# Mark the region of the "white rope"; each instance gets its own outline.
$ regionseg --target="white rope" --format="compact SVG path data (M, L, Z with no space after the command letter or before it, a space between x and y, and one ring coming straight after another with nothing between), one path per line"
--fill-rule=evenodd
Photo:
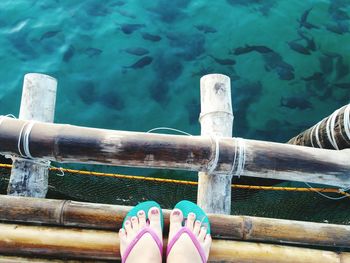
M335 136L334 134L335 122L337 115L338 111L339 113L339 108L338 110L334 111L328 119L326 123L326 130L328 141L330 142L334 149L339 150L339 148L336 142Z
M310 141L313 148L315 148L313 141L313 133L315 129L315 126L313 126L310 132Z
M245 140L241 138L237 138L239 139L239 149L238 162L236 174L239 177L243 174L244 170L246 156L245 151L246 153Z
M217 167L219 158L220 150L219 141L219 137L215 136L211 136L212 137L210 137L213 142L213 138L215 141L215 154L213 160L208 163L207 172L208 174L212 174L215 170Z
M315 133L316 141L319 148L323 148L320 142L319 135L319 127L321 123L323 120L322 120L316 124Z
M188 133L178 129L167 127L156 127L158 128L154 128L146 132L149 133L150 133L157 130L168 130L173 131L184 134L190 136L192 136L192 134Z
M344 129L347 136L350 141L350 105L349 103L346 107L346 109L344 111Z
M235 175L239 177L244 173L244 170L246 158L246 147L245 140L241 138L234 138L235 146L235 151L232 165L230 173L231 175ZM237 164L237 170L236 167L236 162ZM236 168L236 172L235 170Z
M331 197L325 194L324 194L321 192L312 187L309 183L305 182L304 182L309 188L318 194L328 199L333 200L339 200L349 197L345 195L346 196L338 197ZM348 189L338 189L341 191L345 192L350 189L350 188L346 188Z
M233 162L230 173L228 174L233 175L234 173L234 172L236 164L237 150L238 150L237 143L238 139L237 141L238 138L236 138L235 140L234 138L235 147L234 145L235 149L235 150Z

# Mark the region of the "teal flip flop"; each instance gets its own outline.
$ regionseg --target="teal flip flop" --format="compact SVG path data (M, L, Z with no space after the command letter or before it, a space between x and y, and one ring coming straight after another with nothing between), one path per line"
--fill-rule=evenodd
M125 263L127 258L134 247L144 234L149 233L157 244L161 256L162 258L163 248L163 241L159 239L158 235L155 232L151 227L147 226L140 230L140 231L132 241L126 249L122 257L122 263ZM146 220L148 220L148 214L149 210L153 207L158 207L160 212L161 226L163 230L164 220L162 210L159 204L153 201L147 201L141 203L137 205L127 213L122 225L122 228L126 228L124 226L126 221L130 219L131 217L136 216L139 211L142 210L144 211L146 216Z
M176 208L182 211L185 220L186 219L187 219L189 213L191 212L195 214L196 216L196 220L199 220L202 224L203 225L207 227L207 233L209 234L211 233L210 224L209 220L205 212L196 204L192 202L187 200L184 200L177 203L174 208ZM183 224L185 223L184 221Z
M142 210L145 212L146 216L146 220L148 220L148 211L153 207L158 207L160 211L161 221L161 226L163 230L164 220L164 219L161 207L160 206L157 202L153 201L147 201L140 203L134 207L129 211L124 219L122 226L122 228L124 228L125 221L132 217L135 216L137 216L138 211Z
M183 219L182 226L180 229L169 242L167 248L167 254L166 252L167 258L172 248L182 234L186 234L190 237L198 252L201 258L203 263L207 263L208 259L203 249L203 248L197 239L197 238L189 228L185 226L185 221L187 218L189 213L191 212L195 214L196 216L196 220L199 220L202 224L202 226L206 226L207 228L207 234L210 234L210 225L209 220L206 214L199 206L192 202L185 200L183 200L176 204L174 208L179 209L183 214Z

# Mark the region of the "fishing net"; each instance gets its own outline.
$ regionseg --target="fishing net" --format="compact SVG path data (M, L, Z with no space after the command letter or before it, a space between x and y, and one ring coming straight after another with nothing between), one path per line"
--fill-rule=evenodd
M186 173L177 171L157 170L143 176L135 176L110 173L111 167L94 166L87 170L62 170L58 169L50 170L48 198L67 199L90 202L125 205L134 205L145 200L155 200L164 208L171 208L179 201L185 199L196 202L197 190L197 173ZM350 198L344 194L330 193L324 188L326 192L318 193L302 183L285 182L255 178L234 178L232 192L232 214L308 221L344 224L350 224ZM0 172L0 193L5 195L10 173L10 167L1 167ZM98 168L99 172L90 172ZM272 188L266 187L273 184ZM327 198L320 194L329 196Z

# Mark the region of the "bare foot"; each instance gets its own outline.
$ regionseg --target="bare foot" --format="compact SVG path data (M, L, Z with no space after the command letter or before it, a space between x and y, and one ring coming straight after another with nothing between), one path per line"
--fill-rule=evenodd
M167 263L174 263L178 262L185 263L203 263L201 256L193 241L187 233L182 233L171 249L167 257ZM212 240L210 234L207 234L207 228L202 225L200 221L196 221L196 215L193 213L189 213L185 226L190 231L191 231L197 240L204 253L205 261L206 262L209 256L209 253ZM168 246L174 237L182 227L183 215L180 209L174 209L170 216L170 224L169 239Z
M120 249L123 262L130 263L136 262L137 263L142 262L146 263L150 262L155 263L162 263L162 256L160 250L156 241L150 233L146 233L139 239L134 247L130 251L129 255L126 255L129 246L134 240L141 231L147 227L153 230L158 238L162 243L162 233L160 212L157 207L153 207L149 209L148 216L149 222L146 222L146 216L144 211L140 210L136 216L132 217L126 221L124 225L125 229L120 229L119 233L120 243Z

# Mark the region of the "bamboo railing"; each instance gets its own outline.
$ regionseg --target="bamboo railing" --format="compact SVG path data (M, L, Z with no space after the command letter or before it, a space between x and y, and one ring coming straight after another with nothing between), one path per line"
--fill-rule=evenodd
M214 174L241 174L245 176L308 182L344 187L350 187L350 160L350 149L336 151L291 145L285 144L233 138L216 138L201 136L186 136L155 134L98 129L59 124L39 123L32 125L27 141L29 145L23 145L23 139L19 140L23 135L24 127L28 127L29 122L3 117L0 127L0 153L5 154L23 155L23 148L28 148L32 157L42 159L63 162L72 162L139 167L177 169L206 172L210 168Z

